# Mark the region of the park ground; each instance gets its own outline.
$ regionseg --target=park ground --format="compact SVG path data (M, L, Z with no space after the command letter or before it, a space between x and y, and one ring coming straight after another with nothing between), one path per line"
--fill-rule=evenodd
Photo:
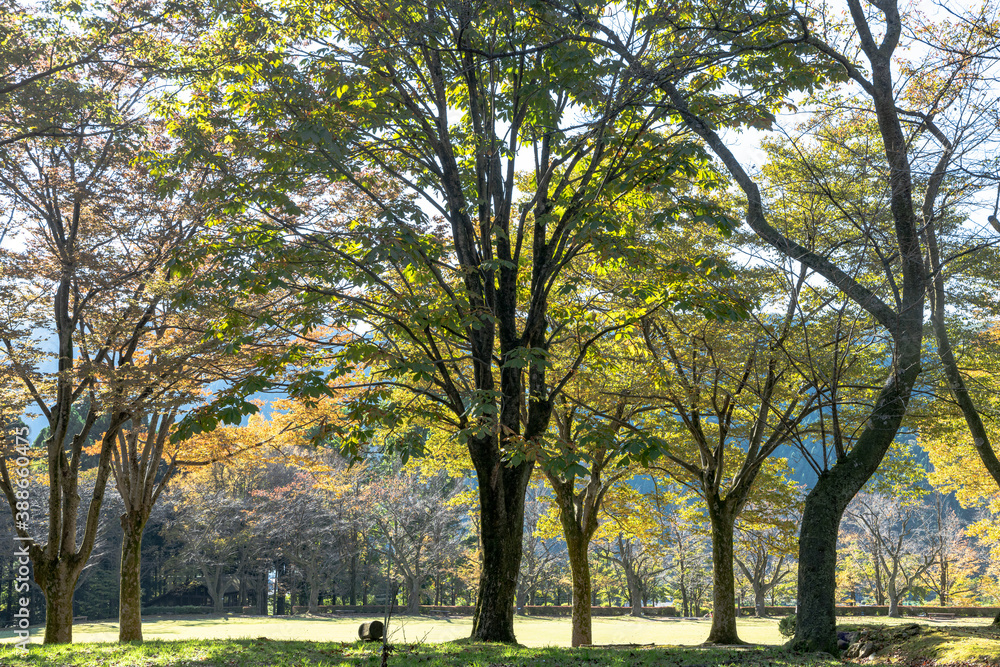
M838 665L844 662L825 655L794 655L779 646L784 640L777 629L777 619L740 619L740 635L751 646L725 649L698 646L708 634L710 621L660 618L594 618L594 648L569 649L569 618L518 618L515 627L521 647L471 645L462 641L471 631L470 617L436 618L402 616L394 620L389 633L395 649L386 663L392 667L533 667L583 666L636 667L659 665L674 667ZM229 617L152 617L144 623L144 645L117 645L117 624L112 622L81 623L74 627L74 645L61 647L32 646L27 656L13 650L10 630L0 631L0 666L37 665L95 667L193 667L198 664L225 667L376 667L381 664L380 646L357 643L357 627L363 618L298 617L275 619L233 616ZM959 619L941 622L925 619L843 618L844 627L877 626L872 635L880 644L880 652L860 663L914 667L1000 667L1000 631L989 627L990 619ZM915 622L922 626L918 635L894 640L894 627Z

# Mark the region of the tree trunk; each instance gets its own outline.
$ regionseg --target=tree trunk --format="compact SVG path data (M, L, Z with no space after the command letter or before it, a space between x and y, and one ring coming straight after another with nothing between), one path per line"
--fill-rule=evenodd
M471 637L474 641L516 643L513 625L516 591L522 553L525 492L532 468L531 462L515 466L506 466L499 456L499 451L491 437L485 442L470 438L470 453L475 464L479 481L482 566Z
M222 581L222 565L216 565L214 576L210 577L211 567L205 567L203 571L205 575L205 582L206 588L213 603L213 614L222 614L224 610L224 587Z
M939 606L946 606L946 599L947 581L948 577L947 572L948 562L943 553L939 556L940 560L940 573L939 584L940 588L939 599Z
M357 603L357 571L358 561L356 532L352 539L352 545L355 547L351 557L349 572L350 581L349 590L349 604L354 607Z
M262 616L268 616L268 595L269 565L265 565L261 569L260 575L257 582L256 595L256 599L257 613Z
M630 615L634 617L640 617L643 615L642 598L642 588L640 578L633 565L631 565L625 568L626 576L626 581L629 594L629 598L631 609Z
M754 588L755 606L755 615L760 618L766 616L766 591L764 586L758 585L755 583L753 587Z
M141 573L141 548L145 523L145 519L141 513L126 513L121 516L123 535L120 572L119 622L119 642L142 642L141 593L140 577Z
M897 575L895 571L898 567L894 564L894 572L887 577L887 584L886 588L888 601L888 616L894 618L899 617L899 611L898 606L899 600L906 589L899 591L896 585L896 579Z
M46 604L46 622L44 640L44 644L67 644L72 642L73 607L73 595L79 572L74 574L64 561L59 561L47 571L44 584L36 578L44 592Z
M797 650L823 651L839 656L836 638L835 598L836 582L836 543L843 509L836 500L830 475L826 473L820 477L816 485L806 498L804 517L800 533L796 632L793 643Z
M686 618L691 616L691 609L688 596L687 588L682 576L680 588L682 603L682 616Z
M408 578L408 603L406 611L407 614L416 615L420 615L420 597L421 589L419 572L415 572L414 576Z
M592 644L592 610L591 606L592 590L588 556L589 541L583 539L578 535L574 535L572 539L567 538L567 552L570 563L573 590L572 599L572 617L571 646L575 647Z
M888 596L889 605L888 616L894 618L898 618L900 614L898 607L898 600L899 596L894 594L891 591Z
M737 634L735 604L734 555L733 525L735 518L732 511L717 499L709 500L709 511L712 527L713 581L713 608L712 627L706 643L719 644L743 644Z
M874 547L873 561L875 569L875 593L876 605L883 606L886 601L885 588L882 581L881 552L880 543L876 540Z
M316 576L311 576L307 579L309 588L308 609L308 613L313 614L318 614L319 596L319 585Z

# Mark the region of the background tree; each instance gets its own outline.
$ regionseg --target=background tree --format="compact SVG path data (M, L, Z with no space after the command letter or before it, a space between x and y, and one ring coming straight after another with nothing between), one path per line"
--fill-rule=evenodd
M521 569L518 581L517 608L518 613L525 613L524 607L529 604L534 605L536 592L539 588L543 588L563 566L564 548L557 536L551 536L545 529L543 520L551 504L546 497L544 484L536 482L528 487L525 508L525 531Z
M754 598L755 614L759 617L766 616L766 600L794 571L797 534L802 502L800 489L786 477L791 472L785 460L771 459L764 464L754 492L735 525L736 545L734 560L748 583Z
M921 588L935 594L940 605L955 604L961 605L970 604L976 599L976 578L979 573L982 555L966 534L966 527L953 508L949 506L949 498L935 492L926 510L929 515L926 519L925 530L930 552L937 555L936 562L921 575Z
M635 486L643 479L634 477L611 492L604 508L605 519L598 533L595 548L598 557L615 564L624 576L632 616L641 616L653 581L665 568L665 552L661 543L662 527L654 502L645 494L639 492Z
M375 511L371 517L377 526L382 552L403 579L408 602L407 613L420 614L421 595L426 579L441 563L454 558L463 537L460 523L461 509L453 503L458 489L457 481L441 474L425 479L414 473L401 472L373 489L372 501Z
M888 603L888 614L892 617L899 617L899 602L914 586L937 559L938 554L928 548L932 545L924 539L919 506L898 497L861 492L856 496L845 512L845 530L853 530L859 533L858 546L871 559L875 574L877 604L883 604L882 592Z

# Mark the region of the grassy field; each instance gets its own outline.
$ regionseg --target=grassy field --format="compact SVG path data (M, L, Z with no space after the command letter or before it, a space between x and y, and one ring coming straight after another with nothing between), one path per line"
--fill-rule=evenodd
M220 667L377 667L381 664L380 647L355 644L316 642L282 642L261 639L170 642L149 642L139 645L91 644L68 647L35 647L23 658L7 648L0 649L0 663L6 667L38 666L57 667L191 667L197 665ZM388 658L388 667L737 667L833 667L842 663L828 656L791 655L772 647L756 647L741 649L653 648L536 648L449 643L445 644L398 644Z
M775 619L741 619L739 626L743 640L763 645L723 649L695 647L708 635L709 620L594 618L595 644L636 644L625 646L568 649L569 619L518 618L516 630L522 647L471 645L462 639L469 634L471 622L467 617L452 618L400 617L391 636L396 648L387 661L390 667L650 667L657 665L673 667L830 667L844 663L824 655L792 655L775 645L782 642ZM357 627L362 619L301 617L264 620L252 617L170 617L149 619L144 625L145 644L118 645L115 623L85 623L74 626L74 645L58 647L32 646L26 657L10 647L11 631L1 631L7 646L0 645L0 667L18 667L32 665L59 667L193 667L197 665L224 667L375 667L381 664L380 647L355 642ZM895 642L896 627L915 619L843 618L845 624L858 625L861 620L880 644L880 654L864 662L875 665L961 665L965 667L1000 667L1000 632L988 627L990 619L968 619L934 622L921 619L921 634Z
M264 637L273 640L303 640L333 642L352 642L356 640L358 626L362 621L375 619L352 617L241 617L184 616L180 617L146 617L143 629L145 639L174 640L217 639L254 639ZM666 618L597 617L593 619L594 644L646 644L688 646L701 644L709 634L710 621ZM399 643L441 643L468 637L471 631L471 617L440 618L399 616L390 625L390 640ZM526 647L568 646L570 638L570 618L515 617L515 631L519 642ZM785 641L776 628L778 619L740 618L738 624L741 639L753 644L778 645ZM94 622L74 625L74 642L115 642L119 636L117 622ZM984 626L990 624L990 618L971 618L937 622L919 621L934 626ZM867 618L863 622L890 625L912 622L913 619ZM13 641L13 631L1 630L0 641ZM859 618L840 618L841 623L857 623ZM34 628L33 634L42 635L42 628Z
M352 642L357 640L358 625L369 618L283 617L279 619L233 616L226 620L215 617L188 616L184 617L151 617L143 623L144 638L168 640L268 638L274 640L303 640L335 642ZM703 620L608 618L593 619L594 644L649 643L661 645L694 645L702 643L709 633L710 621ZM390 622L390 641L402 643L440 643L468 637L471 631L471 617L436 618L401 616ZM519 618L515 619L515 631L520 643L528 647L569 646L571 621L567 618ZM778 644L782 642L775 620L745 619L738 624L744 641L760 644ZM78 624L74 626L74 640L78 642L105 642L118 641L118 627L116 622ZM0 637L8 642L13 638L12 631L1 631Z

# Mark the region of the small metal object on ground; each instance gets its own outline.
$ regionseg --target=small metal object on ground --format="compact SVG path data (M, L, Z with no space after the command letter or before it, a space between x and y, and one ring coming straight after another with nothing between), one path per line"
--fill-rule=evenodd
M365 641L378 641L382 639L384 627L382 622L376 620L369 623L362 623L358 630L359 638Z

